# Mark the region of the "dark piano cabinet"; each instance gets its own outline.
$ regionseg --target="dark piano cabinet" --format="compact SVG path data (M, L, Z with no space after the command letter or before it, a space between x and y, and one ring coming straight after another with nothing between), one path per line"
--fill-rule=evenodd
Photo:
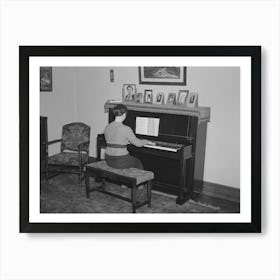
M157 137L151 136L135 135L140 138L150 139L152 141L161 141L171 143L181 144L182 148L176 152L170 152L143 147L139 148L131 145L128 146L129 152L141 160L145 169L155 172L155 179L153 185L153 189L172 194L177 195L176 203L181 204L188 200L192 196L194 189L200 191L202 187L203 180L207 125L210 118L210 108L206 107L190 108L164 105L131 103L122 103L128 107L128 114L124 124L130 126L135 132L136 121L136 117L151 117L160 119L159 134ZM106 146L104 135L100 134L97 138L97 157L100 158L100 152L101 148ZM104 109L109 113L109 122L114 120L112 109L116 104L107 102Z

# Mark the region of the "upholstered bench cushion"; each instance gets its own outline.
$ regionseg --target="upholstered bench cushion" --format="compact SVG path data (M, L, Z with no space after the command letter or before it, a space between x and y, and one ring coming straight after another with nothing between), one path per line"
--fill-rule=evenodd
M111 167L107 165L106 161L102 160L104 161L100 161L89 164L87 166L95 168L106 171L111 172L115 174L131 178L136 179L136 183L137 185L148 181L154 179L154 174L152 171L148 171L135 168L117 169Z

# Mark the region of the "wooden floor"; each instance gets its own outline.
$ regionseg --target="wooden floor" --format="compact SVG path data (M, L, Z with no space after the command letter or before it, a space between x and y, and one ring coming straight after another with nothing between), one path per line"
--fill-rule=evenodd
M227 199L219 198L214 196L210 196L206 194L194 192L192 199L197 202L220 208L219 213L239 213L240 211L240 203L238 202L234 202ZM214 194L218 192L216 191L212 191L216 188L210 185L210 189L209 187L209 183L207 183L207 190L213 192ZM92 162L96 161L96 159L91 157L90 158L90 162ZM227 190L231 190L228 188L222 188L222 193L225 189ZM227 194L223 193L224 196L222 197L227 197ZM231 192L230 195L232 196ZM42 174L41 175L43 178Z
M227 200L219 198L211 197L203 194L195 193L194 192L193 199L195 201L210 205L215 206L220 208L219 212L222 213L239 213L240 211L240 203L234 202Z
M239 213L240 211L240 203L231 201L226 199L218 198L200 193L194 193L192 199L198 202L199 202L213 206L219 207L221 213ZM96 158L90 157L89 161L92 162L96 161ZM213 189L210 184L210 189L212 193ZM209 190L209 183L204 187L208 187Z
M235 202L225 199L215 197L199 193L194 192L192 199L193 200L202 204L219 208L219 213L239 213L240 211L240 204L239 202ZM166 196L171 196L173 197L172 195L168 195ZM174 198L175 200L176 196L174 196Z

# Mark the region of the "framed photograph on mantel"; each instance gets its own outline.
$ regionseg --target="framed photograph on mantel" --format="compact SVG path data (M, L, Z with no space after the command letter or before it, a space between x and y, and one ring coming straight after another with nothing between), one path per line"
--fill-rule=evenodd
M261 232L261 46L68 46L19 46L20 146L20 232L83 232L164 233L217 232L230 233ZM40 100L40 67L45 65L52 67L54 79L58 84L75 84L76 91L69 95L69 87L53 87L53 94ZM132 158L128 160L120 155L103 157L104 151L120 151L124 146L119 137L122 126L114 121L116 117L131 129L121 131L128 134L138 144L134 137L148 140L145 147L134 147L132 143L128 149ZM141 86L136 90L139 70L141 83L158 83L164 87ZM120 83L112 84L108 78L109 69L114 69L114 73ZM185 87L180 88L181 84L186 84L186 68L188 72L188 95ZM165 103L173 104L177 99L179 106L170 106ZM58 139L52 139L51 135L63 135ZM76 108L73 112L69 109L63 114L64 108ZM197 106L197 95L191 93L199 93L199 106ZM167 102L158 106L163 100L164 94ZM164 85L177 85L165 89ZM143 64L157 67L142 67ZM50 102L51 98L55 98L55 102Z
M172 67L167 66L161 67L150 67L146 66L144 67L139 67L138 72L139 70L139 84L143 84L164 85L186 85L186 67L176 67L172 66Z
M151 90L145 90L144 93L144 102L147 103L153 103L153 91Z
M180 105L185 105L188 97L189 91L187 90L179 90L177 104Z
M176 105L176 93L169 93L168 96L166 104L171 105Z
M157 94L155 100L155 104L164 104L164 93L160 92L158 93Z

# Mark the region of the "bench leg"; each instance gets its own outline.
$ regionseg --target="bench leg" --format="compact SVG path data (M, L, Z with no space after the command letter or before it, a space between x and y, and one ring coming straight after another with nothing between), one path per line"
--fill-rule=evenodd
M101 180L102 180L101 186L102 190L105 190L106 181L103 177Z
M86 172L85 179L86 193L86 197L89 198L89 192L90 194L89 189L89 177L87 173Z
M82 177L81 170L78 175L79 179L79 186L82 187Z
M148 207L152 208L151 207L151 181L149 181L146 183L147 187L147 193Z
M132 205L133 213L136 213L136 184L134 183L132 187L131 195Z

